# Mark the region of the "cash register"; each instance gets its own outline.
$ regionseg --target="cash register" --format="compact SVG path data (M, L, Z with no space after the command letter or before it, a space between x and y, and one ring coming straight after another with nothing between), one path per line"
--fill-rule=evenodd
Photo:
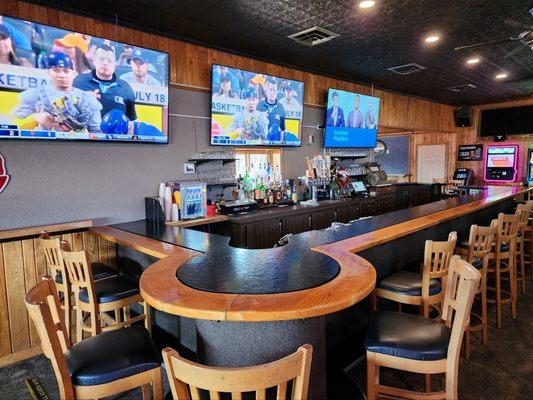
M365 184L361 181L357 181L353 182L350 182L349 185L351 191L352 197L368 197L369 193L368 189Z

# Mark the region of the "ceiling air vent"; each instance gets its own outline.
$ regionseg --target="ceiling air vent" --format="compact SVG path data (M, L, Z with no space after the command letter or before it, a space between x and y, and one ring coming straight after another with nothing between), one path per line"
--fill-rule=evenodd
M339 36L339 35L324 28L317 26L304 30L288 36L291 39L301 44L308 46L315 46L326 42Z
M471 89L475 89L476 87L475 85L471 84L462 84L464 85L459 85L455 86L447 87L447 89L453 92L458 93L466 91Z
M427 68L415 63L409 63L411 64L407 64L394 67L388 68L388 70L400 75L408 75L419 72Z

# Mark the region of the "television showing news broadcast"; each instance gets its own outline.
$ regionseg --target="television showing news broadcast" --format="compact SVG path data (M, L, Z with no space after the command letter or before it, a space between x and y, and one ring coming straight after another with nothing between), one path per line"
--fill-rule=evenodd
M301 146L301 130L303 110L304 88L303 82L228 67L214 64L212 70L211 145L248 146Z
M160 143L168 143L168 101L169 57L166 53L130 45L71 31L0 15L0 139L22 139L108 141Z
M328 97L326 115L324 147L348 147L371 148L376 147L379 113L380 99L375 97L333 89L328 89Z

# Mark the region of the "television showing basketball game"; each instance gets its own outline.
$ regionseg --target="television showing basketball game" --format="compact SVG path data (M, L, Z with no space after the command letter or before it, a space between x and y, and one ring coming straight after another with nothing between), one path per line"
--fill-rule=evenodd
M168 104L169 54L76 32L0 15L0 140L22 139L106 141L168 143Z
M304 95L304 83L302 82L214 64L212 68L211 127L211 145L246 146L300 146Z

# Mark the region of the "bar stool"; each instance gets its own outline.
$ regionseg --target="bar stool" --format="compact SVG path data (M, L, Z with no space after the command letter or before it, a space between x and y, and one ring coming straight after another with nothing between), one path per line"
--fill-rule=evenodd
M520 221L518 229L516 244L516 259L520 263L520 268L516 268L516 275L517 283L521 281L521 290L522 294L526 293L525 264L525 245L526 239L531 244L529 234L526 238L527 229L529 225L529 220L533 206L533 202L528 201L526 204L518 204L515 212L520 213Z
M50 238L49 232L43 231L39 237L39 242L45 254L49 273L54 277L56 288L60 297L61 307L64 311L65 315L65 323L70 334L70 329L71 325L70 321L71 301L71 290L65 269L61 252L61 247L63 242L58 238ZM112 268L102 263L93 262L90 264L94 280L101 280L116 275L116 271Z
M163 358L172 393L173 399L177 400L188 399L198 399L202 398L200 390L208 391L211 399L220 399L220 393L231 393L231 400L243 399L243 393L250 392L255 392L255 399L266 399L266 389L276 387L276 399L287 399L287 383L292 381L292 400L306 400L307 396L312 358L312 347L309 343L298 348L297 351L279 360L263 365L240 368L221 368L204 366L190 361L181 357L175 350L166 347L163 351Z
M496 224L497 230L496 240L489 256L488 278L493 273L495 280L495 287L487 286L487 290L491 292L495 292L495 298L491 298L487 297L487 302L493 304L497 304L497 324L498 328L502 328L502 304L510 303L512 318L516 319L516 295L517 287L515 260L516 240L521 217L520 213L510 214L499 213ZM502 273L509 273L510 291L501 290ZM507 298L502 298L502 293L507 295Z
M380 394L404 398L417 399L425 398L454 400L458 398L458 374L461 342L468 323L473 299L481 278L481 273L458 256L453 256L450 261L448 279L445 289L442 311L442 321L438 322L425 317L409 314L386 311L380 311L374 314L365 341L367 352L367 400L373 400ZM432 374L445 373L445 388L441 391L426 393L406 390L380 384L380 367L384 367L423 374Z
M494 239L497 233L496 223L488 227L471 225L467 253L460 256L463 260L465 260L481 272L481 282L476 292L481 298L481 316L474 313L470 313L470 322L466 330L465 339L465 347L466 359L470 359L470 336L471 332L481 331L482 335L483 345L486 346L488 342L487 296L487 272L490 254ZM472 317L477 318L481 323L472 326Z
M91 399L108 397L138 387L142 387L143 399L148 400L150 396L150 385L153 389L154 400L162 400L162 380L161 355L153 343L147 330L142 327L130 327L89 338L72 346L60 308L59 300L53 279L47 276L27 293L25 299L26 308L37 329L43 353L51 360L62 400Z
M454 231L449 234L447 241L437 241L427 240L425 244L424 261L422 274L405 271L397 272L381 280L375 292L375 296L385 298L399 303L399 308L402 304L419 305L421 315L429 316L429 306L442 302L442 288L445 287L449 262L453 254L457 239L457 233ZM374 301L375 309L378 302Z
M141 297L138 282L131 277L120 275L94 282L90 266L88 251L73 252L63 246L62 255L69 280L73 290L76 304L76 341L83 341L83 332L89 332L92 337L104 332L129 326L136 322L144 320L146 329L150 331L151 326L150 309L148 305ZM134 304L141 304L144 312L134 317L130 315L130 306Z

